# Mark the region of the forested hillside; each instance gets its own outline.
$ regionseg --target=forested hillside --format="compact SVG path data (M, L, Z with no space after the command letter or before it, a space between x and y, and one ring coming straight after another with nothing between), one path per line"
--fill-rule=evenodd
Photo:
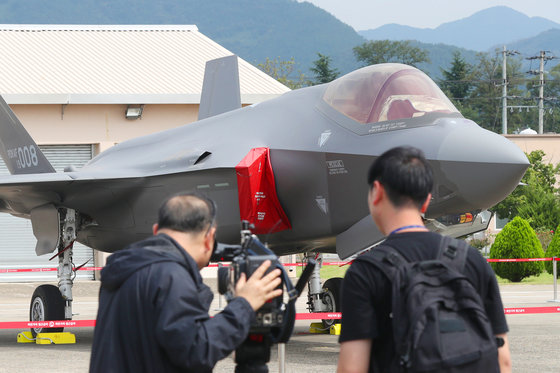
M253 64L264 62L267 57L274 59L289 60L293 57L303 73L307 74L312 61L316 59L318 52L332 57L333 66L345 73L359 67L352 53L352 47L366 41L356 31L327 12L309 3L301 3L291 0L238 0L234 1L220 0L114 0L110 1L92 0L59 0L46 2L42 0L4 0L0 5L0 23L11 24L196 24L201 32Z
M290 79L297 79L302 72L307 80L314 76L310 71L319 53L330 58L330 66L342 75L364 65L354 57L353 48L366 42L356 31L327 12L309 3L292 0L149 0L59 0L47 2L42 0L5 0L0 3L0 23L11 24L196 24L201 32L253 64L263 64L267 58L280 61L289 61L293 58L296 63L294 74ZM523 34L520 30L529 34L556 24L540 18L531 18L506 7L495 7L458 21L445 24L437 28L451 34L458 30L463 33L457 37L462 40L474 40L475 31L487 35L485 43L496 39L500 34L492 31L494 17L509 19L508 38ZM416 65L438 81L442 78L442 69L450 70L454 53L458 51L466 63L472 66L480 65L480 58L475 51L444 44L432 44L413 40L410 45L426 51L428 61ZM560 51L560 30L549 30L508 45L508 48L520 50L522 57L538 54L539 50ZM501 44L494 44L487 52L486 61L492 60L498 66L500 55L493 50ZM526 71L531 66L527 60L519 59L518 72ZM466 98L464 103L467 107L469 102L482 102L480 98ZM413 33L405 39L422 39L420 32ZM492 92L486 100L495 101L499 93ZM552 68L557 60L548 61L547 69ZM495 115L486 122L495 122L489 128L497 124ZM522 91L527 90L522 83L518 88ZM487 78L493 82L500 76ZM393 38L399 35L384 35ZM491 73L499 75L499 70ZM474 86L468 92L474 92ZM486 111L478 109L474 112Z

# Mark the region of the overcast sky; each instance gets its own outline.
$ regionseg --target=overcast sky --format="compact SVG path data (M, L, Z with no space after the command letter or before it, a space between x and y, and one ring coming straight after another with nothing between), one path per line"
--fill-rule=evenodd
M443 23L467 17L479 11L493 6L504 5L530 16L540 16L551 20L560 23L560 0L511 0L507 1L491 0L306 0L326 10L344 22L358 30L372 29L390 23L426 28L434 28Z

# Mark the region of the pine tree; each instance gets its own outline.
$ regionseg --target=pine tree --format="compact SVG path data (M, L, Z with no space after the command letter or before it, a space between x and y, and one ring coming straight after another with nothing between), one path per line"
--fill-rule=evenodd
M310 71L314 73L315 77L314 84L321 84L330 82L338 77L340 73L337 69L331 67L331 57L324 55L320 53L317 53L319 58L312 62L314 66L310 68Z
M359 62L363 62L366 66L376 64L394 62L406 64L413 66L423 62L429 62L429 59L427 50L411 46L409 41L375 40L377 41L369 41L353 48L354 55Z
M450 98L454 101L464 100L469 94L473 87L469 80L473 67L466 63L462 56L460 51L456 50L453 54L453 58L450 70L441 69L444 79L439 82L442 89L448 92L451 96Z

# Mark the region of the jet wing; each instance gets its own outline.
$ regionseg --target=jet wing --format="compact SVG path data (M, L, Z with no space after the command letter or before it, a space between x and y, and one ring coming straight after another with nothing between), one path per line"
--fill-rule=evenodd
M69 175L60 173L46 173L42 174L29 174L15 175L0 177L0 212L6 212L14 215L27 217L33 208L50 203L54 204L58 204L62 202L63 195L61 192L74 181Z
M76 209L94 203L98 206L112 204L123 193L142 184L146 177L132 177L118 178L109 173L104 177L100 175L79 175L64 173L51 173L45 174L9 175L0 178L0 212L6 212L17 216L28 217L32 209L47 204L52 204ZM115 193L116 189L120 193Z
M54 251L59 235L59 218L58 213L60 207L76 210L80 212L81 223L93 227L112 227L117 231L133 227L136 223L132 212L134 208L131 204L131 199L137 198L147 178L137 177L121 179L96 177L89 177L77 178L73 175L65 173L50 173L46 174L13 175L0 178L0 212L10 213L15 216L31 219L34 233L37 239L36 253L40 255ZM146 201L140 201L139 206L147 206ZM84 238L79 236L80 242L85 243Z

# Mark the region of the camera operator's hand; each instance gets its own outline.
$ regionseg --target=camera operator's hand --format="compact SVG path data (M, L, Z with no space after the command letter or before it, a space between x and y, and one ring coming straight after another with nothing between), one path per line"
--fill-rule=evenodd
M235 287L236 296L242 297L246 299L255 311L259 309L267 301L281 295L283 290L279 289L275 289L281 284L281 273L280 269L276 269L265 275L264 275L266 271L271 264L272 263L268 260L264 262L256 269L248 280L246 278L245 273L242 273Z

